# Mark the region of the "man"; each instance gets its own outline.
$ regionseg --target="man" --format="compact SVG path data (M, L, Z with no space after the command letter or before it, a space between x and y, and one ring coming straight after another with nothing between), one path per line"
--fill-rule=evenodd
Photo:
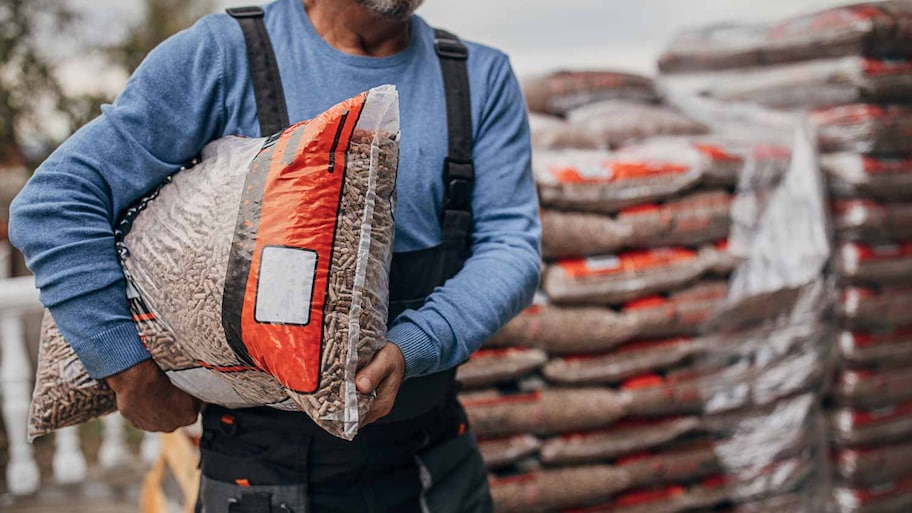
M116 393L119 410L140 429L168 432L196 420L199 403L171 385L143 348L126 306L124 281L114 249L113 227L119 213L196 155L207 142L227 134L262 136L266 111L287 111L289 122L308 119L337 102L384 83L394 83L400 92L401 140L394 264L391 276L391 319L387 344L355 378L359 392L377 394L360 434L350 443L321 432L305 415L262 408L234 411L210 405L203 408L201 506L207 513L231 511L458 512L491 511L485 471L454 394L453 369L530 300L539 279L537 202L530 171L529 133L521 93L505 55L484 46L462 43L434 30L413 13L423 0L280 0L256 10L209 16L164 43L148 56L113 104L103 108L103 115L78 131L42 165L12 206L11 239L26 254L44 302L93 377L106 380ZM253 59L273 54L248 38L258 30L251 22L263 21L277 61L280 104L266 107L254 88L263 89L263 73L252 71Z

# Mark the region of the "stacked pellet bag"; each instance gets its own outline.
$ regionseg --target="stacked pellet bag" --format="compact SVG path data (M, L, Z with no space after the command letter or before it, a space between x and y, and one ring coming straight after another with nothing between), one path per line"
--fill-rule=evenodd
M912 299L912 77L912 2L865 3L819 12L764 26L711 28L682 34L659 64L668 73L685 73L701 95L727 101L749 102L781 110L807 110L818 135L821 167L828 183L835 237L834 270L839 284L838 315L839 334L835 342L839 359L828 404L835 480L834 503L839 512L906 512L912 507L912 454L907 446L912 437Z
M465 390L460 394L492 475L492 491L499 513L547 511L626 512L667 512L719 508L761 511L790 504L805 506L817 499L802 485L820 473L820 425L813 422L823 370L818 322L778 332L765 319L770 300L750 301L743 322L726 333L706 325L729 296L728 276L739 261L725 248L736 208L739 177L747 167L781 178L790 160L788 151L769 151L762 146L731 143L644 93L646 80L623 75L593 72L556 74L527 86L530 107L550 114L533 113L533 163L542 205L544 268L543 289L536 303L512 321L458 371ZM611 115L638 109L639 116ZM760 229L752 224L751 240ZM748 287L741 294L753 299Z
M115 232L133 318L147 350L175 385L206 402L232 407L263 406L304 411L329 433L351 440L372 398L358 395L354 385L355 372L385 343L389 273L392 250L399 129L398 94L393 86L382 86L345 101L310 120L292 126L268 138L226 137L204 147L201 162L178 172L125 213ZM115 410L114 393L103 383L92 379L47 314L39 354L38 373L31 411L29 436L35 437L61 427L80 423Z

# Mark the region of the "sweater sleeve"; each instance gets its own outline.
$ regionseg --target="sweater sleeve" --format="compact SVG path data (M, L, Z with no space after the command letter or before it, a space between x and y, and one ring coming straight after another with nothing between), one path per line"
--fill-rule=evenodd
M113 226L122 211L199 153L202 147L219 132L224 123L223 55L205 20L167 40L149 54L112 105L103 106L101 115L71 136L38 169L11 206L10 239L25 254L29 268L34 272L42 303L49 308L61 332L75 350L93 378L102 378L119 372L149 358L132 321L125 298L125 281L115 252Z
M404 312L391 325L387 337L402 350L406 363L406 377L420 376L452 368L464 361L489 337L530 302L539 283L540 273L540 228L537 196L531 172L530 136L526 111L520 88L506 57L502 55L491 75L482 114L475 137L474 160L476 178L472 197L473 225L471 254L461 271L432 293L421 308Z

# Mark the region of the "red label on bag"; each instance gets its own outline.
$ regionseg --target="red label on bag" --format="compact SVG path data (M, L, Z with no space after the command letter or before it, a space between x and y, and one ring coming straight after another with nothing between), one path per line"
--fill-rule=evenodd
M616 182L633 179L640 179L682 174L687 172L691 169L689 166L676 163L662 162L644 162L604 160L597 166L590 167L570 166L552 166L549 170L550 174L560 183L574 184L591 183L605 183Z
M880 334L865 334L854 332L849 334L854 345L860 347L879 345L887 345L897 343L905 343L912 342L912 327L896 330L890 333Z
M641 270L672 265L697 258L697 253L691 250L682 248L661 248L652 250L630 251L614 256L593 257L578 259L568 259L557 262L558 266L571 277L576 278L607 275L623 272L633 272Z
M660 387L666 385L666 381L658 374L648 374L628 379L622 383L621 388L623 390L637 390Z
M669 300L659 296L648 296L650 297L643 298L629 302L623 306L622 311L626 312L630 312L647 309L655 309L660 307L667 308L671 308L672 306Z
M366 92L336 106L305 124L299 124L285 130L269 149L268 169L260 162L255 161L248 173L266 173L258 212L242 204L241 211L249 208L252 214L243 224L256 230L255 239L249 250L251 257L241 315L241 338L249 356L259 368L275 377L284 386L299 393L312 393L318 389L323 340L323 316L327 301L325 297L345 171L344 166L350 140L367 97ZM307 273L307 286L310 291L309 308L285 313L293 320L287 320L263 307L258 299L261 287L271 292L282 276L287 281L288 261L296 261L295 272ZM302 194L307 194L308 215L293 215Z
M912 415L912 403L904 403L875 409L858 411L852 411L852 424L855 426L862 426L893 421Z
M702 154L710 158L711 160L719 162L738 162L742 160L740 157L734 154L730 153L715 145L703 143L695 143L694 148L698 150Z
M904 243L877 245L864 245L856 243L847 243L846 246L854 249L857 253L859 261L870 261L887 260L912 257L912 242L902 242Z
M906 60L891 60L869 59L863 59L863 69L864 73L870 76L879 76L893 74L906 74L912 72L912 61Z
M863 156L862 161L865 172L870 174L891 173L908 173L912 172L912 159L900 159Z

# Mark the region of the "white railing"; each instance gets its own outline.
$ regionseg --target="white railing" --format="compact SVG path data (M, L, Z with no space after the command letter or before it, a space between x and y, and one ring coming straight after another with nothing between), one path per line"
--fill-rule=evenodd
M30 494L37 491L42 480L32 447L26 440L27 419L32 390L33 372L22 318L42 311L32 277L10 279L0 279L0 401L9 442L9 461L5 471L9 492L14 495ZM58 431L55 435L53 466L53 480L61 484L82 482L86 477L86 460L80 446L79 435L77 428L67 428ZM100 466L112 469L135 458L128 452L125 442L123 420L116 414L103 419L103 437L98 456ZM143 439L142 456L145 461L153 461L158 455L158 436L148 435Z

